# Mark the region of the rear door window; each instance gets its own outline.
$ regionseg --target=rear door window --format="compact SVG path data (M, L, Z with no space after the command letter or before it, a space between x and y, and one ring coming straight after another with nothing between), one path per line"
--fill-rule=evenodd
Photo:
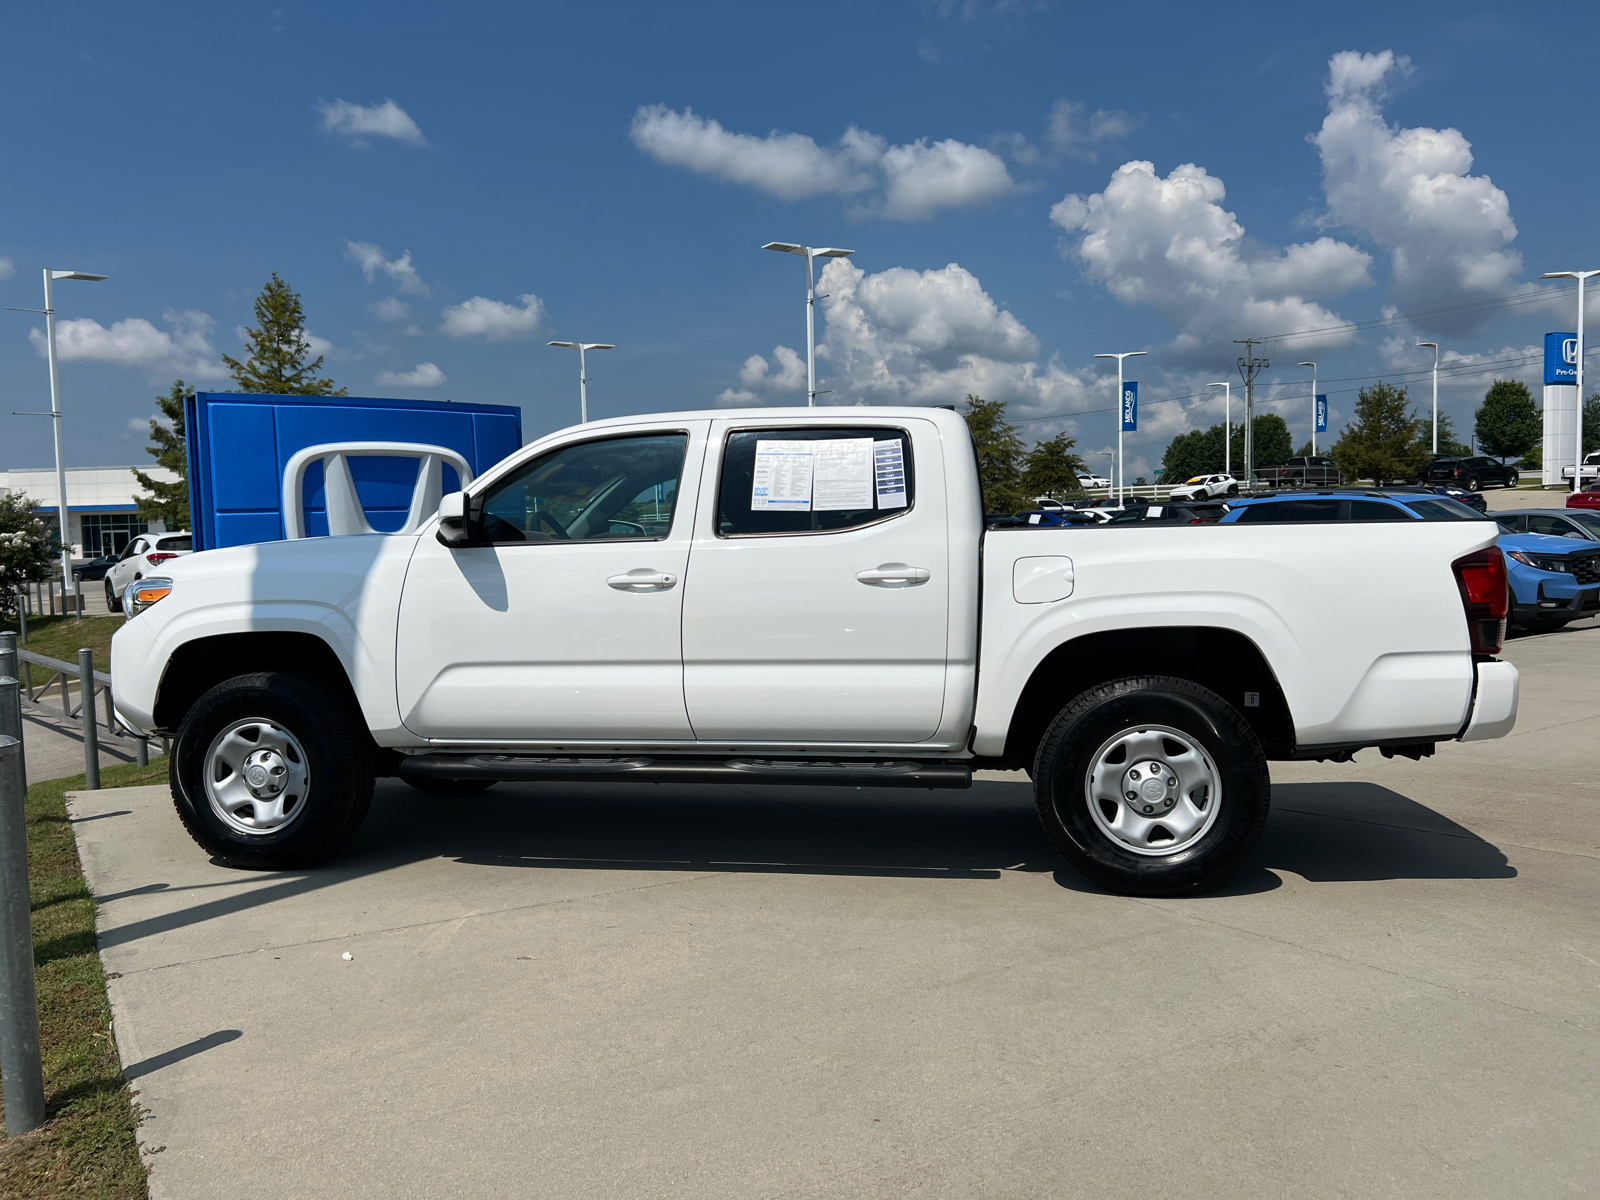
M858 426L738 430L729 434L725 448L718 491L717 536L732 537L836 532L889 520L909 511L915 502L915 467L910 436L902 429Z
M1244 510L1238 519L1239 523L1297 523L1335 521L1341 518L1341 501L1337 499L1283 501L1251 505Z
M1414 519L1405 509L1399 506L1371 500L1351 500L1350 519L1354 521L1385 521Z

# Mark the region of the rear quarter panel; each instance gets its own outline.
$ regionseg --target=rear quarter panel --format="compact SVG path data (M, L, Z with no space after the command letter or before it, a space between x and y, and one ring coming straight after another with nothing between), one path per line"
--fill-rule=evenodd
M974 750L980 754L1000 754L1021 691L1045 656L1073 638L1104 631L1175 626L1206 626L1232 630L1252 640L1271 667L1286 698L1300 746L1455 735L1465 722L1472 695L1473 671L1468 632L1451 563L1464 554L1494 543L1498 529L1489 522L1397 524L1110 526L990 532L984 542L984 598ZM1021 605L1012 598L1013 562L1037 554L1071 557L1075 581L1071 596L1053 603Z

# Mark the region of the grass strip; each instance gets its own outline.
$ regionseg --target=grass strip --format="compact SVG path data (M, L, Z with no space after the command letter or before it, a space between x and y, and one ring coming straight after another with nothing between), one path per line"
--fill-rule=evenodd
M110 639L125 622L122 616L103 616L78 618L70 616L30 616L28 620L28 638L25 644L18 641L21 648L76 665L78 648L93 649L96 671L110 671ZM47 674L44 668L34 667L35 685L39 684ZM4 628L17 631L15 619L5 622Z
M67 792L84 788L83 775L39 782L29 788L26 803L33 926L47 1118L40 1130L0 1142L0 1196L29 1200L62 1197L126 1200L148 1197L146 1170L140 1160L131 1090L124 1080L112 1033L105 977L95 942L95 904L85 882L64 797ZM143 768L133 764L102 768L103 788L162 783L168 778L165 758Z

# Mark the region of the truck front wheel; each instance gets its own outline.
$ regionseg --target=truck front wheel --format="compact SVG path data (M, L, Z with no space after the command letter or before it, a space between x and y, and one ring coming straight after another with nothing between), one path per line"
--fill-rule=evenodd
M1222 697L1186 679L1138 675L1094 686L1068 704L1049 726L1038 748L1033 774L1037 805L1047 835L1075 870L1093 882L1121 894L1166 897L1196 894L1219 886L1248 857L1264 831L1270 800L1270 779L1263 751L1254 731Z
M237 676L212 688L192 706L179 727L171 755L169 772L175 807L184 825L200 846L229 866L271 870L305 868L333 854L353 835L368 811L374 784L372 754L350 700L303 676L280 671Z

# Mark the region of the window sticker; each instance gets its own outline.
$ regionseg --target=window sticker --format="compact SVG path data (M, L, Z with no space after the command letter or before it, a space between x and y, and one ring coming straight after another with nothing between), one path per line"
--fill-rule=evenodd
M906 506L907 498L902 441L896 440L874 442L874 461L877 505L879 509L901 508Z
M816 448L813 479L813 507L816 512L873 509L873 439L863 438L819 440L810 444Z
M808 512L812 510L813 448L820 443L801 440L757 440L752 481L751 511L786 511Z

